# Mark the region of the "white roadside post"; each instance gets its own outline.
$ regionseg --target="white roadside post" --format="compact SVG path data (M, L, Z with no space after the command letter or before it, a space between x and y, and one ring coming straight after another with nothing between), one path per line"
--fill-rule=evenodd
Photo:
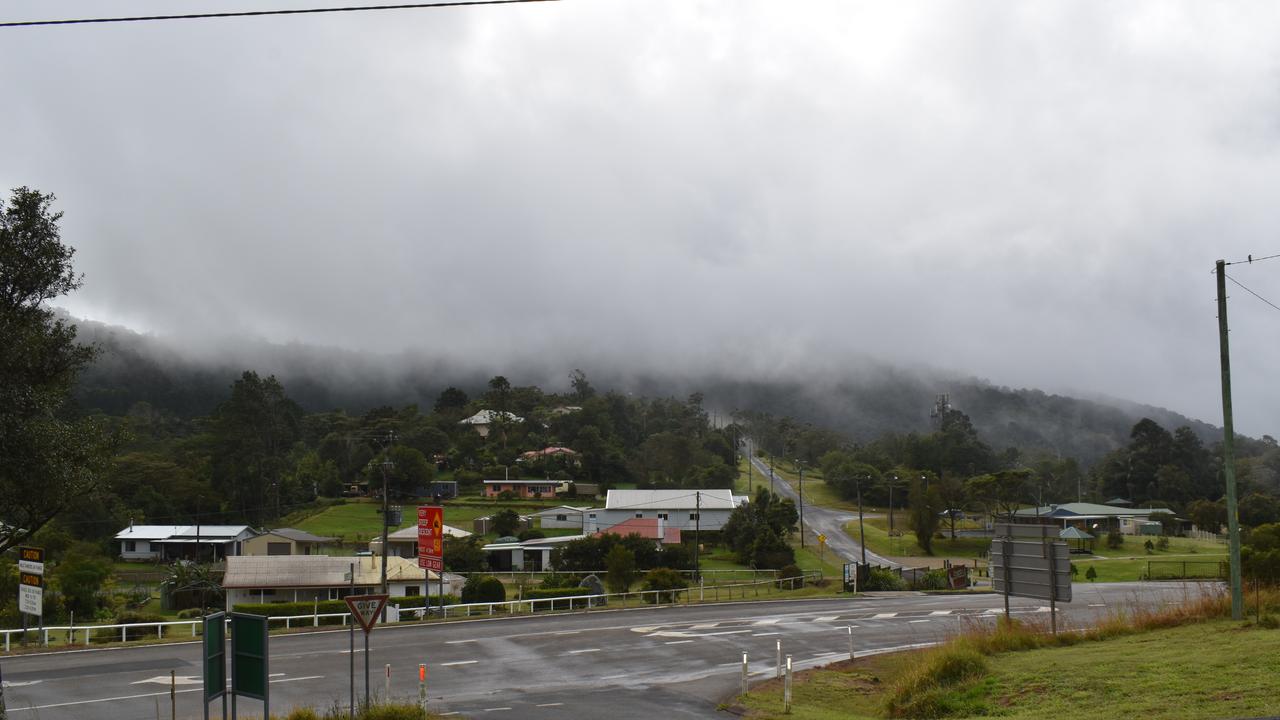
M852 630L853 628L851 626L847 626L848 639L849 651L849 660L855 660L854 642Z
M781 678L783 674L781 639L776 639L776 673L775 678Z
M744 651L742 654L741 677L741 694L745 696L748 691L748 653Z
M419 667L419 699L420 707L425 711L427 703L426 690L426 665L420 662Z
M792 702L792 656L787 654L786 661L786 671L784 683L784 712L790 715Z

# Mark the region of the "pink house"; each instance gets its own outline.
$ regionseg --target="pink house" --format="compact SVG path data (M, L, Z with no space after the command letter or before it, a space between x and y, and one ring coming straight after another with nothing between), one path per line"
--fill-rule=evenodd
M558 482L547 479L538 480L484 480L484 493L486 497L497 497L502 493L508 491L521 498L555 498Z

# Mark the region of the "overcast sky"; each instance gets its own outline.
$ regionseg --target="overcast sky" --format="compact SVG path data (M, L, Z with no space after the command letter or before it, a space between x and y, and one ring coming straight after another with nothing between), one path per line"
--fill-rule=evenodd
M5 106L0 115L0 184L54 191L86 285L63 303L72 313L174 338L191 350L241 336L393 352L407 349L498 366L533 359L572 366L771 375L841 367L871 357L975 373L998 384L1125 397L1221 423L1212 261L1280 253L1280 3L946 2L565 0L518 6L0 30ZM1238 430L1277 434L1280 312L1233 286L1231 311ZM6 1L3 20L303 5L289 0L152 2ZM1230 269L1236 279L1280 305L1279 260Z

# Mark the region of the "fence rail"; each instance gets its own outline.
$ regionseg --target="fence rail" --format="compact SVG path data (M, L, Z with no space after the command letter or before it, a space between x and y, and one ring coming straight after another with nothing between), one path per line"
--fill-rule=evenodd
M443 619L500 613L509 615L532 614L562 610L585 610L608 605L610 598L617 599L625 610L631 599L639 599L639 604L690 604L697 593L697 602L731 600L737 592L739 598L745 599L751 591L756 598L764 587L766 595L775 589L793 590L822 579L822 571L807 571L800 576L730 584L701 585L677 589L577 595L551 598L536 598L486 603L461 603L442 606L393 609L395 621L402 621L408 616L421 620L436 614ZM47 626L30 629L0 629L4 637L4 652L10 652L13 634L37 633L41 646L50 646L50 633L65 633L66 645L77 645L77 634L83 633L83 645L88 647L95 638L102 642L116 642L114 634L118 631L120 643L143 638L153 630L159 639L164 639L166 627L173 629L170 638L183 627L189 629L190 637L198 637L203 618L185 620L119 624ZM340 619L341 626L350 623L350 612L268 617L268 623L282 623L285 629L309 626L318 627L323 619Z
M1152 580L1169 579L1190 579L1209 578L1224 579L1228 577L1229 565L1227 561L1200 560L1189 561L1161 560L1163 561L1147 561L1146 579Z

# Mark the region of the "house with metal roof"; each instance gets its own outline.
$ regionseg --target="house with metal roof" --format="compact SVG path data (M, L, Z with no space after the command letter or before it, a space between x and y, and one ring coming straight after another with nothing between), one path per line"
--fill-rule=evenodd
M225 591L228 611L241 603L308 602L315 600L337 600L352 594L370 594L378 592L381 586L381 557L334 557L318 555L229 556L222 585ZM389 592L392 596L410 596L426 594L428 579L431 583L430 592L437 593L439 574L418 567L416 560L389 556L387 564L387 577ZM446 572L444 588L446 594L457 590Z
M131 526L115 535L114 540L121 542L121 558L128 560L152 560L163 561L181 559L196 559L217 561L230 556L243 554L242 543L258 534L248 525Z
M336 542L337 538L317 536L294 528L279 528L264 531L242 542L241 548L244 555L319 555L325 546Z
M473 415L460 421L459 424L472 426L481 437L488 437L491 425L498 423L524 423L524 418L509 412L484 409L479 411Z
M1121 507L1092 503L1077 502L1020 509L1014 512L1013 521L1019 523L1059 525L1063 528L1074 527L1092 532L1108 532L1113 529L1125 534L1158 534L1160 522L1151 520L1152 515L1162 514L1172 516L1174 512L1167 508L1143 508ZM1155 533L1150 529L1155 525Z
M394 556L413 559L418 558L418 529L416 524L388 534L388 554ZM472 536L472 532L444 524L441 533L446 537L464 538ZM368 545L369 551L375 555L381 555L381 535L370 541Z
M587 510L583 528L584 534L594 534L630 519L661 519L664 526L687 532L698 530L720 530L728 520L733 509L748 502L748 497L734 495L731 489L693 490L677 489L673 490L608 490L604 508Z
M501 538L496 542L486 545L482 549L488 554L491 567L497 571L542 571L551 569L551 553L557 547L566 543L582 539L586 535L571 535L545 538L536 538L518 542L515 538Z

